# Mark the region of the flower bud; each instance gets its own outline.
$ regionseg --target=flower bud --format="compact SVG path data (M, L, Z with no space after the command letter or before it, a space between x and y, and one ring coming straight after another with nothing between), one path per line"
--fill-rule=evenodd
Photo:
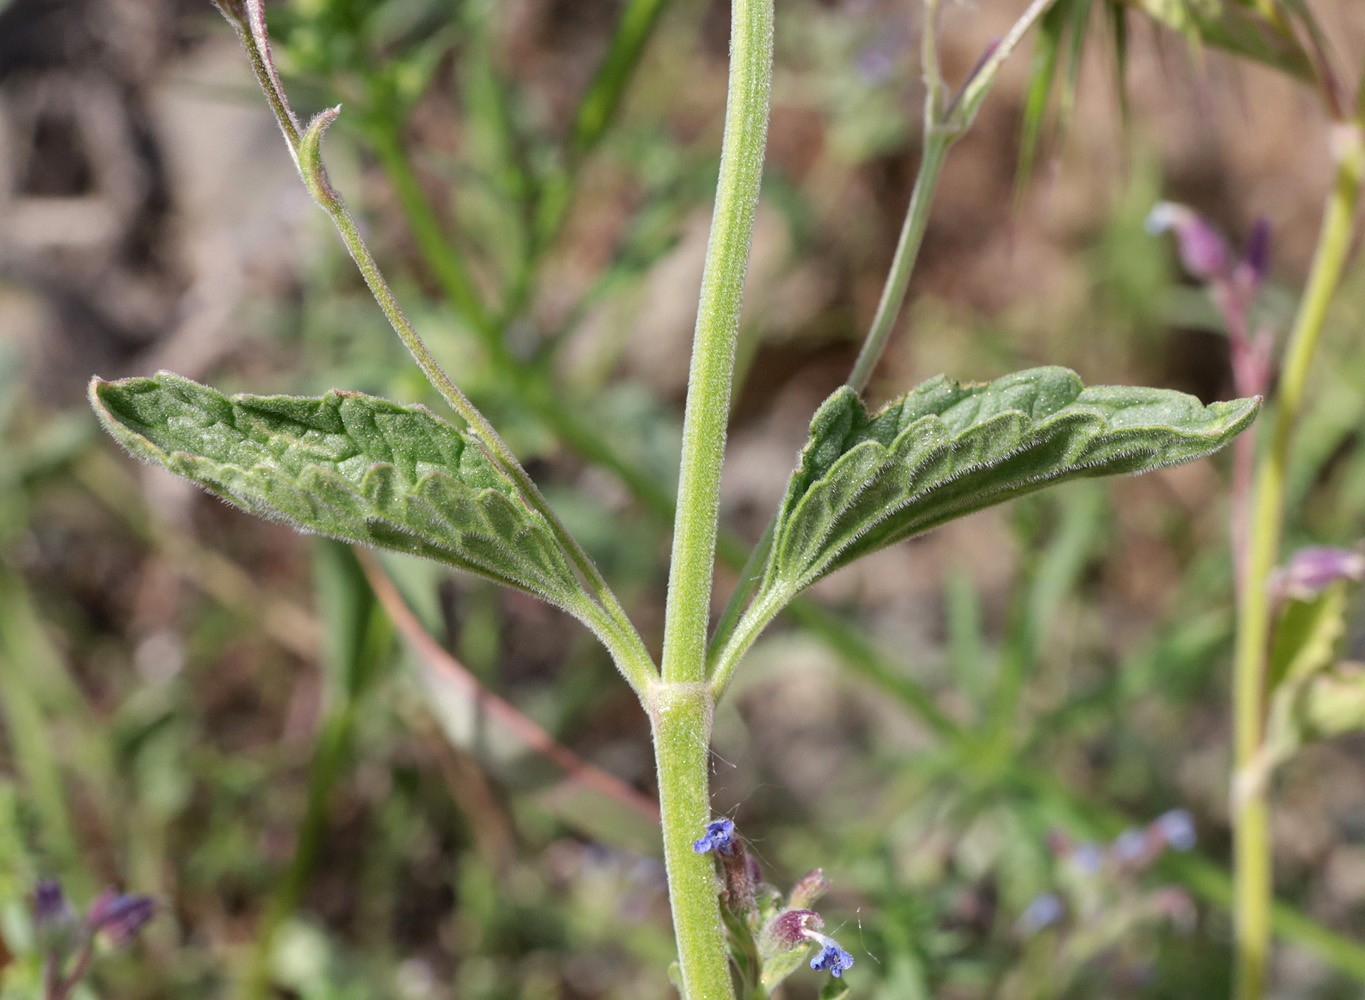
M120 894L112 888L105 888L91 904L86 914L86 925L90 934L101 934L112 947L120 948L129 945L143 926L154 916L156 907L151 897Z
M1159 202L1151 210L1146 221L1146 229L1154 235L1171 230L1176 236L1182 265L1191 276L1205 283L1226 277L1229 272L1229 253L1224 241L1217 231L1195 212L1187 206L1171 202Z
M40 950L60 962L68 956L76 943L78 927L76 915L65 895L59 882L54 879L42 879L36 885L32 899L32 911L35 936Z
M1298 550L1286 565L1273 570L1268 585L1274 597L1282 600L1287 598L1302 601L1312 600L1333 583L1345 580L1360 582L1365 579L1365 555L1356 550L1323 546L1312 546Z
M789 897L789 905L794 908L803 909L810 907L829 890L831 884L829 879L825 877L822 869L816 869L803 876L794 886Z

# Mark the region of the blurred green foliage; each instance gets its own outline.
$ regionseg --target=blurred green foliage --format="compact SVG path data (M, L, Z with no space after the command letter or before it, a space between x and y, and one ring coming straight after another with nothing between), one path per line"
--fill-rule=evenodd
M145 493L136 467L115 458L80 403L64 409L31 387L38 364L14 352L0 361L0 931L8 953L0 997L34 997L38 972L25 898L39 875L56 875L82 900L110 881L163 902L138 949L102 961L87 997L612 998L665 996L671 946L661 872L629 802L579 795L561 770L396 634L356 556L330 542L304 543L204 500ZM792 608L793 625L758 644L718 725L719 807L737 807L766 864L785 880L819 863L836 882L831 907L856 958L855 995L882 998L1221 996L1227 975L1224 677L1232 633L1221 465L1187 479L1074 485L968 526L987 541L957 559L924 542L924 569L881 563L933 626L927 645L838 589ZM338 153L366 183L355 193L410 316L525 461L640 621L657 623L678 433L676 382L623 377L629 333L665 311L648 297L712 194L723 47L706 4L631 1L561 25L586 56L551 35L517 39L516 6L470 0L295 0L272 9L283 71L313 105L346 102ZM897 219L850 214L845 198L901 197L914 151L914 23L796 1L784 7L775 128L814 128L810 156L777 148L767 193L784 238L771 268L790 294L827 269L845 269L840 291L786 322L780 292L749 313L740 429L804 377L831 389L847 366L861 308L849 290L878 285ZM1204 300L1175 285L1165 252L1139 226L1164 180L1158 160L1139 149L1126 185L1081 240L1081 294L1039 323L958 300L931 272L917 289L915 362L985 376L1046 358L1126 380L1209 390L1180 360L1217 328ZM627 692L595 645L551 613L422 563L381 563L422 627L560 746L649 793L647 736ZM272 332L259 359L217 380L294 391L344 385L409 401L427 395L336 248L303 268L293 300L252 307ZM1290 544L1354 542L1365 505L1365 358L1356 348L1365 285L1358 268L1338 301L1291 474ZM1018 922L1039 893L1067 890L1068 862L1050 837L1102 841L1180 804L1195 812L1203 846L1108 887L1109 922L1099 929L1070 917L1035 935ZM1318 962L1288 996L1355 996L1364 973L1365 899L1327 907L1313 867L1299 862L1284 878L1286 941ZM1054 79L1074 88L1088 2L1059 5L1035 55L1036 82L1015 112L1039 135ZM1184 885L1200 902L1193 927L1176 927L1147 905L1167 885ZM1341 824L1320 856L1358 857L1358 825ZM1312 809L1335 809L1330 782L1301 775ZM1321 759L1336 781L1358 780L1358 764ZM1124 18L1105 4L1111 39L1125 47ZM1015 163L1018 141L995 133L996 154ZM1255 8L1217 4L1235 26ZM1131 3L1171 24L1178 9ZM1277 48L1265 61L1302 68ZM562 80L578 87L564 114ZM788 996L814 995L797 976Z

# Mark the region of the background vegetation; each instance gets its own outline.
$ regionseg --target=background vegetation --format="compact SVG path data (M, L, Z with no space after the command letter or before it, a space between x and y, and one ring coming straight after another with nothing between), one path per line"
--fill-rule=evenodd
M84 382L169 368L230 390L320 392L337 384L411 401L428 395L295 175L232 36L209 5L150 0L60 4L15 0L0 8L0 798L0 918L5 998L38 993L27 899L39 875L57 875L80 904L110 881L163 903L135 952L100 965L93 995L116 997L662 998L671 951L645 723L599 648L567 618L524 598L408 560L371 559L252 520L116 453L84 406ZM716 811L734 814L776 882L824 866L861 997L1200 997L1227 994L1229 962L1227 797L1232 586L1227 540L1228 459L1222 458L1140 479L1072 486L981 515L843 570L758 644L717 724ZM686 362L718 153L727 31L724 3L630 4L648 41L634 70L614 31L623 5L602 0L292 0L272 8L281 67L304 111L346 102L328 157L416 325L525 461L657 644ZM1234 395L1218 315L1142 221L1162 197L1195 205L1239 243L1262 215L1275 232L1264 318L1283 334L1303 280L1332 166L1314 99L1281 73L1186 45L1131 15L1120 105L1113 46L1089 45L1026 182L1017 183L1030 60L1021 52L947 164L906 316L868 395L877 401L937 372L978 380L1041 362L1073 366L1088 381L1168 385L1212 399ZM749 289L723 516L737 538L753 539L777 502L814 406L844 379L876 304L919 156L918 5L890 0L781 4L770 150ZM1308 749L1276 783L1277 884L1288 910L1274 978L1277 997L1358 997L1365 979L1365 744L1357 737ZM1365 277L1355 265L1335 301L1291 473L1288 544L1354 544L1362 535ZM1179 807L1194 815L1199 849L1087 872L1076 854ZM946 8L944 74L959 81L1022 4ZM1347 0L1313 7L1351 66L1365 54L1365 24ZM1048 893L1065 904L1056 923L1033 908ZM1097 4L1090 30L1103 42L1113 27ZM788 996L814 996L813 977L794 978Z

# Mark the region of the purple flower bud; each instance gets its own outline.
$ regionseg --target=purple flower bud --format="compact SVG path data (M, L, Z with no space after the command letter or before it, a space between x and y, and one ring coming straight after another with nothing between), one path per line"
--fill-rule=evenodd
M1077 846L1070 856L1071 863L1079 872L1085 875L1093 875L1100 871L1104 863L1104 850L1100 845L1092 841L1087 841Z
M86 926L91 934L102 934L113 947L124 947L131 943L141 928L154 916L156 907L151 897L120 894L112 888L107 888L91 903L86 916Z
M834 978L840 978L843 972L854 966L854 958L833 939L817 931L806 930L805 937L821 946L821 950L810 962L810 968L817 971L828 970Z
M40 950L60 961L65 959L75 945L77 922L76 915L65 895L59 882L54 879L44 879L37 882L32 900L32 909L34 929Z
M1271 234L1269 221L1264 217L1258 217L1254 223L1238 268L1239 274L1252 290L1258 288L1265 280L1268 274L1270 262Z
M1193 819L1190 813L1184 809L1175 809L1161 815L1152 824L1153 830L1166 845L1179 852L1187 852L1197 845L1197 835Z
M33 895L33 917L35 925L46 926L70 921L74 916L74 912L66 898L59 882L54 879L43 879L38 882Z
M1270 592L1279 599L1311 600L1332 584L1344 580L1365 581L1365 555L1355 550L1322 546L1314 546L1302 549L1295 553L1286 565L1273 571L1269 583Z
M1159 202L1152 209L1146 219L1146 228L1149 233L1157 234L1172 230L1176 236L1182 264L1191 276L1203 282L1209 282L1226 277L1229 271L1229 255L1225 242L1215 229L1189 207L1171 202Z
M1043 893L1031 900L1018 921L1019 930L1025 934L1033 934L1059 922L1065 914L1065 904L1055 893Z
M808 908L827 892L831 884L829 879L824 876L822 869L815 869L802 877L794 886L789 897L789 906L802 909Z
M734 853L734 823L730 820L725 818L707 823L705 835L693 843L693 848L696 853L702 854L714 851L722 855Z
M763 932L764 939L773 943L778 951L788 951L809 941L808 932L821 930L825 923L819 914L807 909L794 908L783 910L770 920Z

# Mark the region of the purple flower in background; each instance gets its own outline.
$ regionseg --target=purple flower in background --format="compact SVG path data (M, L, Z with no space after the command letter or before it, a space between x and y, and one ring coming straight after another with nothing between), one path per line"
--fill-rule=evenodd
M1077 846L1070 856L1071 862L1077 870L1086 875L1092 875L1096 873L1102 868L1104 861L1104 851L1102 846L1092 841L1088 841Z
M1184 809L1175 809L1161 815L1152 823L1152 828L1166 845L1179 852L1187 852L1197 845L1197 835L1193 819L1190 813Z
M1311 600L1332 584L1344 580L1365 581L1365 555L1356 550L1323 546L1313 546L1298 550L1285 566L1276 568L1271 575L1269 585L1272 595L1278 599Z
M1058 895L1048 892L1034 897L1025 909L1018 922L1019 930L1025 934L1033 934L1059 922L1065 914L1065 905Z
M57 880L45 879L37 884L32 899L35 936L43 958L43 997L47 1000L67 1000L86 974L95 954L96 939L101 937L112 947L123 947L131 943L140 929L155 915L156 905L150 897L125 895L110 887L100 893L88 907L83 921L79 921Z
M1144 830L1137 828L1129 828L1121 833L1114 841L1111 848L1112 854L1116 861L1124 865L1137 864L1142 862L1148 853L1148 837Z
M35 925L41 928L53 926L74 921L74 912L66 898L59 882L54 879L43 879L38 882L33 895L33 917Z
M733 852L734 824L731 820L725 818L707 823L705 835L693 843L693 850L699 854L709 853L713 851L719 854L729 854Z
M1149 233L1158 234L1170 231L1176 235L1182 265L1191 276L1206 283L1229 276L1230 270L1228 249L1221 235L1190 207L1176 203L1163 201L1156 204L1147 216L1145 227Z
M54 879L43 879L38 882L32 897L32 909L34 929L40 949L59 961L65 958L77 943L77 920L75 912L65 895L59 882Z
M102 934L113 947L124 947L131 943L137 933L155 914L155 903L150 897L120 894L111 888L106 888L90 905L86 918L87 927L91 934Z
M1268 275L1270 259L1271 233L1269 220L1264 217L1258 217L1249 235L1242 259L1237 267L1237 278L1252 290L1259 288Z
M845 950L832 938L817 931L807 928L804 933L807 938L820 946L821 950L810 962L810 968L817 971L828 970L834 978L840 978L843 972L851 968L855 964L852 955Z

